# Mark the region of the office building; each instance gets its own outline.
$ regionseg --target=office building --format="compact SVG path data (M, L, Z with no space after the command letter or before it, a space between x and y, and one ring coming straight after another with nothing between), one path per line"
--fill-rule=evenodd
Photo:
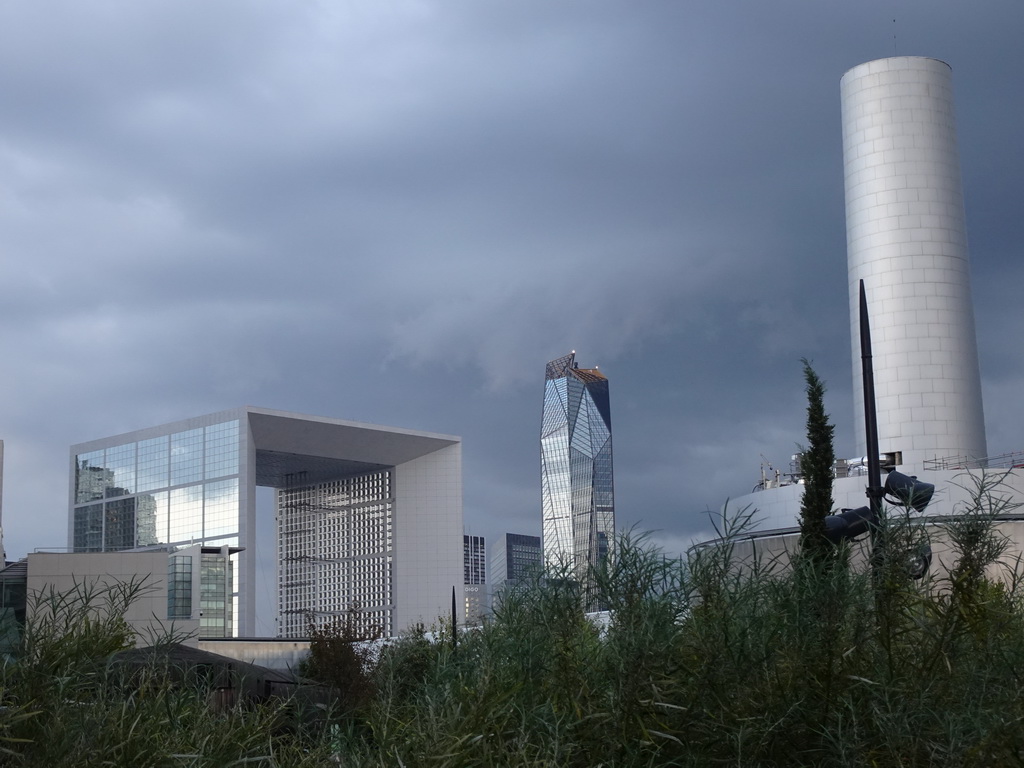
M74 552L110 552L155 545L229 547L232 635L255 635L257 530L277 536L270 557L276 570L279 636L297 637L356 608L371 628L389 636L420 622L429 626L439 615L449 614L451 589L463 582L459 567L462 530L461 440L454 437L248 407L243 407L72 446L68 545ZM275 509L257 520L256 486L277 488Z
M487 576L486 569L486 550L484 536L463 535L464 590L464 607L465 621L467 625L476 625L481 622L489 607L488 602Z
M463 544L464 584L486 584L486 550L484 537L472 535L463 535Z
M555 568L569 568L582 576L589 566L595 566L607 556L614 537L614 496L609 391L607 378L596 369L579 368L572 353L547 363L541 438L542 510L542 545L545 564Z
M513 587L518 584L527 583L541 573L542 567L541 537L514 533L504 533L490 550L489 579L492 603L500 598L502 591Z

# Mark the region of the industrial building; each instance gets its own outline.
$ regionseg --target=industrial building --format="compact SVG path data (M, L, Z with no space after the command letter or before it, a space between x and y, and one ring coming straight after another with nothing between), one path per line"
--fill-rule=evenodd
M936 486L936 493L922 514L938 519L965 511L981 478L1000 479L995 498L1005 503L1002 525L1019 551L1024 527L1014 509L1017 500L1024 500L1024 454L988 456L971 291L965 215L957 145L951 67L932 58L898 57L866 62L849 70L841 79L851 337L856 435L855 458L836 461L833 494L836 509L857 509L867 504L865 492L868 483L859 315L859 285L863 279L870 321L879 449L883 465ZM748 551L776 552L795 547L802 487L798 465L790 472L764 477L756 492L732 500L730 508L756 510L745 546ZM936 555L942 560L941 542Z

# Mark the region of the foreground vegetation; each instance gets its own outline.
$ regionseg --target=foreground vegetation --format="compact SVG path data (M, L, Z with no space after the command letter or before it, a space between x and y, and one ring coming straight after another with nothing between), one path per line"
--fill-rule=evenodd
M740 571L729 545L699 552L685 569L627 541L602 585L614 615L604 635L579 615L577 597L566 588L539 585L509 597L491 625L461 638L457 651L408 641L376 671L381 691L366 714L372 740L356 734L349 748L365 764L469 766L542 766L813 765L866 766L1019 764L1024 754L1024 612L1017 580L1004 587L986 579L984 565L1004 549L989 517L981 513L951 524L954 546L963 546L950 580L942 584L912 582L896 553L901 539L909 552L917 533L897 523L890 532L890 556L876 577L849 567L847 553L838 552L839 568L803 563L779 573L768 562Z
M0 741L5 765L224 766L228 765L465 766L823 766L1016 765L1024 760L1024 590L995 525L997 513L1009 511L983 482L979 487L979 503L945 525L953 566L930 580L909 579L906 566L923 532L905 519L890 520L885 531L886 557L874 570L850 565L857 558L840 548L829 563L810 558L792 564L740 559L743 518L726 522L731 541L695 552L687 563L671 560L628 536L619 541L614 563L594 581L611 619L602 626L584 617L579 607L587 600L568 579L547 579L509 593L486 626L453 636L441 628L432 642L421 632L391 644L376 659L337 642L344 632L333 631L320 638L324 654L307 668L345 690L330 707L307 711L290 701L251 703L215 712L200 681L172 683L155 668L127 679L108 659L129 641L117 602L132 599L130 588L104 595L112 610L80 614L70 623L38 621L27 629L24 658L4 667Z
M94 586L84 585L64 593L53 590L30 598L34 608L24 629L19 652L0 667L0 766L63 766L151 766L324 765L332 751L294 716L294 707L287 701L249 702L224 710L213 706L216 681L199 669L184 672L168 664L166 658L154 653L149 662L125 664L120 653L134 645L135 638L122 616L147 588L144 582L115 583ZM182 639L168 636L157 639L167 643Z

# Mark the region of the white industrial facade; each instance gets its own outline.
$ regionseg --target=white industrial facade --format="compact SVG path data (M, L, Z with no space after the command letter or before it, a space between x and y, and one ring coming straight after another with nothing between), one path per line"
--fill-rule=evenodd
M837 462L833 496L836 509L865 507L868 481L863 460L866 450L859 314L859 286L863 279L869 312L880 453L891 456L898 470L936 486L936 493L924 513L932 517L956 516L968 504L981 476L1002 480L993 497L1010 501L1005 524L1011 537L1020 533L1019 514L1011 511L1014 500L1024 500L1024 453L988 458L970 282L966 227L956 135L951 68L944 62L929 58L897 57L867 62L849 70L841 79L842 114L856 449L857 459ZM797 474L769 479L754 493L731 500L732 513L745 509L753 513L749 537L766 551L795 546L803 486ZM1024 552L1024 540L1016 538L1012 550ZM941 543L935 554L942 559Z
M462 519L461 440L456 437L248 407L243 407L72 446L68 546L75 551L115 551L156 544L180 547L196 544L242 548L232 559L234 633L242 637L256 634L256 486L278 488L276 511L279 635L305 635L309 622L322 623L354 606L366 611L385 634L393 634L420 621L427 624L450 611L451 588L461 585Z
M867 62L847 71L841 81L850 306L857 455L865 454L859 325L859 280L864 279L870 317L880 452L901 452L904 471L920 471L924 461L956 456L979 460L987 455L971 289L967 237L956 134L951 67L931 58L899 57Z

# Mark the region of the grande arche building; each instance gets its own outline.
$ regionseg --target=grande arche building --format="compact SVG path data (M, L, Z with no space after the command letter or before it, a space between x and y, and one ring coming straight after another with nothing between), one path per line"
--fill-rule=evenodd
M74 552L110 552L158 546L184 547L199 544L231 551L232 614L227 634L249 638L256 633L256 591L269 585L257 579L257 486L276 488L274 521L260 521L260 528L274 526L279 637L304 637L311 623L321 625L356 607L367 627L390 637L418 623L430 624L450 611L453 586L462 587L462 539L463 533L461 440L457 437L244 406L72 446L68 546Z

